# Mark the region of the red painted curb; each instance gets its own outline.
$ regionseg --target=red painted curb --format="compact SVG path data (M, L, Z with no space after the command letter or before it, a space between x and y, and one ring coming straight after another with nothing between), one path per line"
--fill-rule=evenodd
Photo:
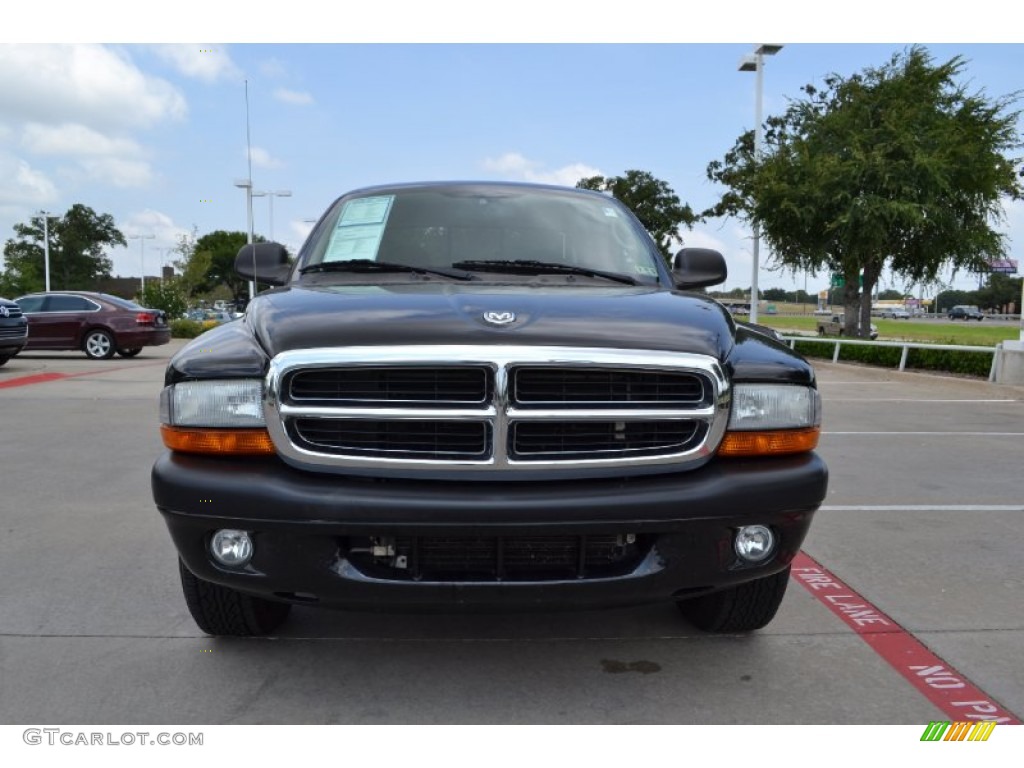
M949 718L955 721L981 720L1020 725L1021 720L970 681L883 612L805 553L800 551L792 563L792 578L811 593L814 597L855 632L878 654Z
M54 373L44 373L19 377L6 380L0 382L0 389L24 386L58 380L68 378L70 374Z

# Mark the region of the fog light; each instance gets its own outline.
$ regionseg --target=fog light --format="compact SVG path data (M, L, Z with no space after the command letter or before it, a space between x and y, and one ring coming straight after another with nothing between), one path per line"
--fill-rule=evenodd
M775 545L775 537L769 528L761 525L753 525L740 528L737 532L734 545L735 551L739 558L748 563L758 563L767 559L773 552Z
M222 565L229 567L240 567L249 562L253 553L253 546L251 538L246 531L226 529L215 531L210 546L211 553L216 561Z

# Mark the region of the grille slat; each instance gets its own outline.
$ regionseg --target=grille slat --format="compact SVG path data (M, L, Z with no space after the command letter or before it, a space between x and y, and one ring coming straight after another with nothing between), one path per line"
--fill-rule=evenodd
M605 369L529 367L516 369L514 376L513 398L516 403L524 405L559 404L567 407L599 404L634 405L664 405L681 404L692 405L705 401L706 395L703 380L698 376L691 374L641 370L634 371Z
M429 421L399 420L385 421L350 419L296 419L293 425L293 430L301 445L312 449L338 453L399 458L419 458L478 459L485 458L489 452L489 428L486 423L467 421Z
M319 402L373 404L480 404L489 399L489 371L483 368L435 368L401 367L394 368L354 367L347 368L301 371L293 375L289 384L290 399L297 402L315 401Z
M0 328L0 338L21 338L27 336L27 326L22 327Z
M540 460L582 458L599 458L603 455L644 455L682 452L702 436L700 425L692 421L584 422L561 422L539 421L514 423L512 431L512 456L522 460Z
M356 566L375 577L397 580L451 580L463 582L527 579L531 581L598 578L625 574L634 570L650 548L649 541L638 541L637 537L618 534L541 536L423 537L399 536L389 540L388 555L374 556L368 541L353 541L349 557Z

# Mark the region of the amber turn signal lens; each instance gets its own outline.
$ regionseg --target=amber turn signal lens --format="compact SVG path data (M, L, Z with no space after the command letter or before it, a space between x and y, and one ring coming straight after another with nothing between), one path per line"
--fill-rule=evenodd
M268 431L261 429L184 429L161 424L161 432L164 444L172 450L187 453L230 455L270 455L276 453Z
M810 428L808 429L768 431L736 431L727 433L718 450L717 455L727 457L737 457L775 455L809 452L816 448L820 434L820 428Z

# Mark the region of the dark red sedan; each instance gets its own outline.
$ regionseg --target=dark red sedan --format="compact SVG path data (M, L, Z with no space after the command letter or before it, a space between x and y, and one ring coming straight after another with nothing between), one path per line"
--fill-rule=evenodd
M72 291L29 294L15 299L29 322L29 335L25 350L81 350L91 359L107 359L117 353L124 357L134 357L146 346L164 345L170 341L171 334L164 311L144 308L129 300L103 293Z

